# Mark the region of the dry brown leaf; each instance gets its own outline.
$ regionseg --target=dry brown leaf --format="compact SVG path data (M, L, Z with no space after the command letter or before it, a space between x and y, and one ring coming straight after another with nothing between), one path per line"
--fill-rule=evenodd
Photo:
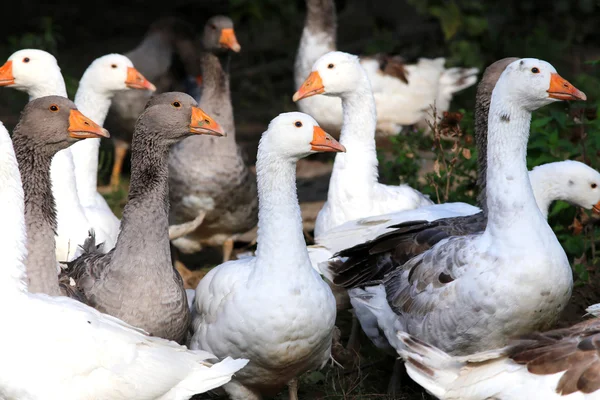
M470 149L466 148L463 148L462 153L463 157L466 159L471 159L471 153Z

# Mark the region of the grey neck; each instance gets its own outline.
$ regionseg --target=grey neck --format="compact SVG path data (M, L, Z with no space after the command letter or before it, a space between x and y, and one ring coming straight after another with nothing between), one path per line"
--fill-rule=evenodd
M306 29L313 33L319 33L321 32L326 33L331 40L334 47L336 40L336 10L334 0L307 0L306 3L307 7L307 11L305 23L305 29Z
M210 52L202 53L201 59L202 75L202 95L199 103L199 107L214 118L224 129L228 137L212 139L220 144L227 142L235 142L235 127L230 90L230 82L228 70L229 58L229 53L218 55Z
M486 219L488 214L486 195L487 158L488 126L488 119L493 85L491 88L486 85L479 85L477 89L475 108L475 140L478 153L477 166L477 185L479 189L479 194L477 198L478 205L482 210Z
M29 291L33 293L44 293L50 295L59 295L57 265L55 253L55 234L57 226L55 202L50 179L50 166L53 155L32 144L29 139L20 134L17 127L13 136L13 143L22 179L25 207L25 221L27 236L27 256L25 262L29 284Z
M140 268L156 265L169 265L171 261L170 248L168 234L168 215L169 211L168 190L168 158L170 146L163 143L157 143L151 134L147 134L144 126L138 122L132 141L131 173L130 190L127 203L124 209L121 227L111 264L117 266L121 272L128 268L135 269L135 274L140 274ZM141 258L150 262L140 262Z

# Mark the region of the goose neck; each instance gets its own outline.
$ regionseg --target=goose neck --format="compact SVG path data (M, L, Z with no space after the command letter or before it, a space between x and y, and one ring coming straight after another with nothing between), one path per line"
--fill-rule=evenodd
M152 265L163 265L171 263L170 249L168 235L168 215L169 211L168 190L168 159L170 146L153 140L151 135L146 135L138 122L132 144L131 173L130 190L127 203L123 211L123 217L112 263L120 268L140 268L131 261L134 247L134 254L142 254L145 259L152 260Z
M328 195L328 201L337 201L343 192L351 188L355 193L354 198L360 198L371 195L370 191L378 181L378 164L375 138L376 118L375 102L367 82L366 89L350 93L342 96L343 122L339 142L346 147L346 153L336 153Z
M491 108L489 114L489 128L487 150L487 183L486 192L488 211L488 221L487 230L491 233L508 239L512 237L523 237L523 232L537 231L541 224L546 224L536 203L529 179L526 163L526 156L531 116L531 112L520 107L514 105L502 98L502 91L494 90ZM514 235L515 230L519 230L519 235Z
M51 295L59 295L55 251L56 211L50 176L50 167L52 156L33 145L28 139L16 131L13 140L15 151L22 179L24 198L24 213L27 238L27 254L25 262L29 284L29 291L33 293L45 293Z
M298 265L309 265L308 255L303 233L301 213L297 197L296 178L296 160L288 159L267 151L267 144L261 141L257 158L257 180L259 203L258 229L256 257L259 268L281 271L298 268Z
M77 193L83 207L93 205L97 194L98 157L99 157L100 138L88 138L88 139L80 141L71 146L70 150L72 154L75 168L75 175L77 187ZM85 82L82 82L79 87L74 100L79 110L98 124L102 126L110 108L112 99L112 95L105 92L99 92Z

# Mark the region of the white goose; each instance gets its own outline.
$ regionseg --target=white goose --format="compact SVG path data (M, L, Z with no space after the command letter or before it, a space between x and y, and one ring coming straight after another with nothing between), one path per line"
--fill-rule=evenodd
M405 361L406 369L410 377L439 399L450 400L467 400L494 399L510 400L533 399L556 400L600 400L600 318L595 318L567 328L531 334L515 339L506 347L465 356L452 356L403 332L398 332L398 337L405 346L398 352Z
M19 321L3 333L3 339L0 343L0 398L8 400L16 399L23 400L159 399L165 400L188 399L194 394L211 390L229 381L232 375L246 364L246 360L228 358L214 365L206 360L215 356L202 351L193 351L169 341L148 336L142 331L69 298L28 293L24 262L26 251L26 230L24 220L24 196L20 175L11 140L4 126L0 124L0 210L4 233L0 246L3 257L3 265L0 269L0 303L5 321ZM20 347L15 343L28 343ZM40 326L44 327L41 335Z
M367 73L373 89L377 111L377 131L389 135L396 135L403 126L417 124L421 127L427 129L426 121L431 120L431 107L435 102L438 116L449 109L452 97L455 93L471 86L477 81L478 68L445 68L445 58L432 59L420 58L416 64L407 64L398 56L377 55L373 57L362 57L361 64ZM294 75L296 87L301 85L317 59L328 52L336 50L336 13L334 0L306 0L307 10L306 19L295 62ZM343 117L341 102L338 98L317 97L304 100L298 103L300 111L310 114L326 129L336 132L341 129Z
M56 242L56 256L59 261L71 260L82 252L78 245L83 244L88 235L88 231L92 226L88 220L78 197L73 159L70 149L66 149L57 153L52 162L51 169L52 190L55 198L58 217L58 222ZM35 49L25 49L14 52L0 69L0 86L8 86L27 93L30 101L48 95L56 95L67 97L66 87L60 69L54 56L44 51ZM31 290L36 291L36 287Z
M143 77L134 67L131 61L125 56L118 54L109 54L96 59L91 63L82 76L74 101L80 111L102 126L109 110L113 96L119 92L128 89L155 90L155 86ZM100 139L93 138L76 143L70 148L74 162L78 197L90 224L95 229L97 243L103 243L103 250L107 251L114 247L119 232L120 222L111 210L103 196L97 191L98 158L100 143Z
M297 376L308 370L323 367L330 355L332 334L336 312L335 300L328 286L311 267L303 234L295 180L296 163L299 159L315 152L344 151L344 147L323 131L312 117L301 113L284 113L273 119L260 141L257 158L257 172L259 203L258 244L256 255L225 263L211 270L198 284L194 301L192 329L194 333L190 347L209 351L218 356L224 354L236 357L243 355L250 360L248 366L236 375L235 380L224 387L232 400L259 400L264 395L272 395L288 383L293 384ZM290 399L297 398L292 385L290 385Z
M382 280L359 285L366 289L353 300L353 305L360 302L369 307L376 324L384 333L387 340L396 350L402 347L395 332L401 330L417 336L452 354L468 354L506 345L507 337L549 327L556 319L570 297L572 286L572 273L564 252L535 202L526 167L526 148L532 111L556 100L585 100L585 95L559 76L550 64L537 59L521 59L510 64L502 74L493 92L490 112L487 163L487 196L488 220L485 232L463 236L451 236L440 241L429 250L399 265ZM356 265L366 260L354 256L352 248L345 253L349 258L343 264ZM361 270L368 274L368 268L379 268L366 261Z
M328 192L328 197L316 220L314 233L316 239L329 230L348 221L371 216L412 209L433 204L430 199L407 185L393 186L378 183L378 164L375 143L375 132L377 120L375 102L367 74L356 56L341 52L330 52L319 58L315 63L309 76L294 95L294 101L323 93L327 96L341 97L344 117L340 138L340 142L348 149L348 153L341 153L336 155Z

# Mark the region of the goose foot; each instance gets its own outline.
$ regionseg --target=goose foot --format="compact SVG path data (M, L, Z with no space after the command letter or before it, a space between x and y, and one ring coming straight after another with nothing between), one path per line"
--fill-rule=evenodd
M233 238L229 238L224 241L224 242L222 246L223 256L223 263L229 261L231 257L231 255L233 251L234 246L234 242Z
M129 144L123 141L119 140L115 140L115 158L111 174L110 183L106 186L102 186L97 189L99 193L110 193L115 191L118 189L120 182L120 177L125 157L129 149Z
M288 383L289 399L290 400L298 400L298 380L299 379L295 378Z
M180 261L176 260L174 264L182 279L184 283L184 289L195 289L200 281L206 274L205 270L198 271L194 271L190 270Z
M201 211L198 215L194 220L179 224L169 226L169 239L174 240L184 236L194 231L197 227L201 225L206 215L206 211Z

